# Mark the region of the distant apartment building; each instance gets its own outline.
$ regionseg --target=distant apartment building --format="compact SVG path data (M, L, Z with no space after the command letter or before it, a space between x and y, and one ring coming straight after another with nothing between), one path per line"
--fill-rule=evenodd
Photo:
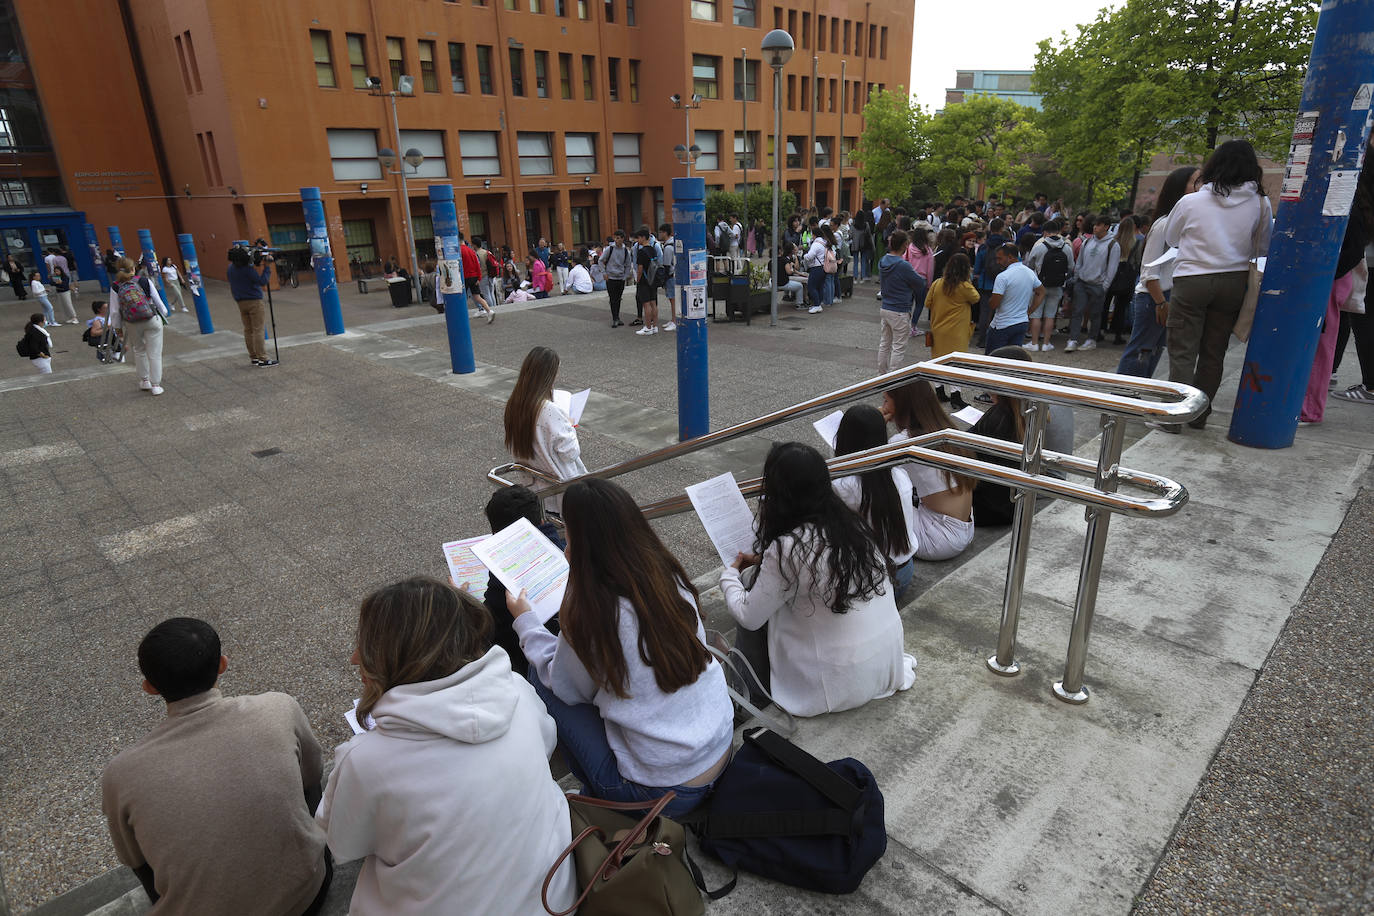
M1041 96L1031 90L1032 70L998 71L990 70L956 71L955 87L946 89L945 106L957 104L974 95L985 94L1040 110L1041 106Z
M320 187L336 262L409 261L399 169L405 168L414 236L422 259L434 249L426 185L453 183L463 231L523 252L541 236L574 245L664 219L670 178L686 174L672 152L677 143L701 149L693 171L711 187L732 190L771 180L774 140L772 70L760 59L760 42L769 28L787 29L797 50L781 76L783 181L804 200L813 182L815 204L855 209L862 199L857 169L850 157L863 127L862 109L871 89L907 84L915 3L838 0L768 3L757 0L266 0L116 0L76 5L56 16L54 0L0 0L0 224L9 250L32 264L34 250L60 240L86 258L80 226L91 222L108 248L107 226L121 226L127 248L141 228L151 229L161 253L171 252L173 231L193 232L208 274L232 240L263 236L305 260L306 243L299 188ZM383 149L421 151L423 163L384 170L377 155ZM689 116L669 99L702 99ZM414 93L392 98L405 76Z

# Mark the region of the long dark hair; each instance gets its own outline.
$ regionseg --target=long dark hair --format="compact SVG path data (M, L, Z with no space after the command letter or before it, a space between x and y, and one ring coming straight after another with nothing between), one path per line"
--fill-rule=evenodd
M824 460L816 450L799 442L774 444L763 466L763 498L760 505L757 553L762 554L778 539L808 526L814 528L816 544L811 546L799 535L790 550L790 559L798 566L807 565L817 586L827 590L823 600L834 613L846 613L855 602L882 593L887 584L886 560L880 555L869 523L848 508L833 490ZM821 571L822 555L828 559L828 574Z
M504 409L505 446L515 458L528 461L534 454L535 429L544 402L552 399L552 387L558 371L559 361L557 353L548 347L536 346L529 351L523 361L516 383Z
M888 558L908 553L910 549L910 541L899 493L889 468L884 468L860 474L861 496L858 512L870 524L878 544ZM834 453L838 456L866 450L884 445L887 441L886 422L878 409L870 405L860 404L848 408L843 415L836 436Z
M996 411L1006 411L1010 413L1013 425L1016 432L1016 441L1023 441L1025 437L1025 426L1024 405L1021 399L1002 395L994 395L994 403L985 416L990 416ZM998 358L1007 359L1015 359L1032 362L1032 357L1020 346L1010 345L999 348L988 355Z
M942 284L942 292L947 296L951 296L958 286L970 280L971 276L971 265L967 256L961 252L952 255L947 262L941 280Z
M924 255L929 253L931 248L929 230L917 227L910 230L909 235L909 244L914 247Z
M927 380L918 380L885 392L892 405L892 419L897 428L911 437L946 429L956 429L955 424L941 405L933 388ZM973 489L978 482L973 478L943 470L947 488L960 492ZM972 453L965 449L949 446L940 446L939 450L965 457L972 457Z
M1223 143L1215 149L1205 162L1202 169L1202 182L1211 184L1213 193L1227 198L1232 191L1252 181L1256 184L1258 195L1265 195L1263 183L1264 175L1253 146L1247 141L1234 138Z
M1197 167L1189 165L1177 168L1168 175L1163 184L1152 215L1152 221L1157 221L1163 217L1168 215L1181 198L1188 193L1188 187L1194 175L1198 173Z
M660 540L628 493L612 482L592 478L573 485L564 494L562 509L568 542L569 580L559 615L561 632L597 686L623 699L629 698L626 653L636 649L643 663L652 668L659 689L668 694L695 682L708 666L711 657L697 635L699 596L682 565ZM619 635L619 602L623 597L632 605L638 621L638 646L622 646ZM691 602L682 597L683 590L692 596Z

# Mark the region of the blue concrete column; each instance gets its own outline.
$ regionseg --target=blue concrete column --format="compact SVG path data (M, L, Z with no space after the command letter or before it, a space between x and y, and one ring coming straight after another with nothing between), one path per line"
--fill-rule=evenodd
M116 257L121 258L125 256L125 251L120 230L118 226L108 226L107 230L110 240L110 246Z
M1283 448L1292 446L1333 283L1335 268L1353 197L1353 180L1361 170L1368 140L1371 86L1374 82L1374 0L1325 0L1319 19L1267 263L1229 434L1231 441L1259 448Z
M313 269L319 293L326 333L330 335L341 334L345 331L337 285L334 262L330 248L327 224L320 189L316 187L302 187L300 191L307 228Z
M181 257L184 263L185 278L193 298L201 334L213 334L215 330L205 293L193 237L190 233L181 233L176 236Z
M707 299L706 224L704 201L706 183L700 178L672 178L672 188L675 247L675 279L679 299L672 306L676 323L678 386L679 440L684 441L702 436L710 431L709 398L709 371L706 308Z
M164 302L168 302L161 271L161 266L153 244L151 230L145 229L137 229L141 251L141 259L144 264L149 265L150 274ZM169 312L172 306L168 305Z
M108 292L110 288L110 279L104 265L103 258L95 228L91 223L85 223L84 228L85 238L94 264L95 276L99 283L102 292Z
M453 374L466 374L475 372L475 361L462 267L458 221L452 184L429 185L430 210L436 239L436 255L440 262L436 282L436 294L445 306L445 317Z

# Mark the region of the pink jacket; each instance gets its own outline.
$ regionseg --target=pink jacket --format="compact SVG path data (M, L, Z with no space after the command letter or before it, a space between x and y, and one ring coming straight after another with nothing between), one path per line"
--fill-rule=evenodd
M531 285L537 291L549 292L552 288L552 278L547 268L540 259L534 258L531 273Z
M932 281L933 264L935 253L933 248L923 253L913 245L908 245L904 258L913 268L920 275L929 283Z

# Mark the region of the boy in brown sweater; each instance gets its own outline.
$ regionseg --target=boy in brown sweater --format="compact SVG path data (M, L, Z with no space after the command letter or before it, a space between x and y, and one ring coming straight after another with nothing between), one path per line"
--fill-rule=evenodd
M314 914L322 907L332 873L323 833L311 816L321 794L322 753L303 711L293 698L281 693L225 698L215 685L227 666L215 629L195 618L174 618L157 625L138 646L144 692L166 699L168 719L110 761L103 775L103 806L118 859L136 872L153 903L152 913L287 916Z

